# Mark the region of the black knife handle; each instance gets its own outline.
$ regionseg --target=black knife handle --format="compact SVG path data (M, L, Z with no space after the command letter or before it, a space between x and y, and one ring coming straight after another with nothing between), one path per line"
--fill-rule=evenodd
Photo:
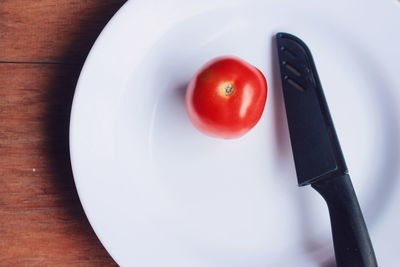
M323 179L312 184L312 187L320 193L325 200L329 209L332 231L336 261L337 267L378 267L373 248L364 219L352 184L349 175L338 176L338 177Z

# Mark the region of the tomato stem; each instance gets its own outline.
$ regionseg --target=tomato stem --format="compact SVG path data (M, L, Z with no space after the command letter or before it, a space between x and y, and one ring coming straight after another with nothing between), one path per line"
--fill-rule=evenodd
M230 96L234 93L235 89L234 85L232 83L228 82L229 83L225 83L224 88L224 92L225 96Z

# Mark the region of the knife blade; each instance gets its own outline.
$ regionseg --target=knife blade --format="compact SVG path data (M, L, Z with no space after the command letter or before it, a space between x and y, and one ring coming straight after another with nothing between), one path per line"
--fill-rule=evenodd
M282 86L290 138L298 182L299 186L311 185L326 201L329 211L337 266L354 267L377 266L376 258L368 232L350 177L324 94L314 61L310 51L306 44L296 36L286 33L278 33L276 37Z

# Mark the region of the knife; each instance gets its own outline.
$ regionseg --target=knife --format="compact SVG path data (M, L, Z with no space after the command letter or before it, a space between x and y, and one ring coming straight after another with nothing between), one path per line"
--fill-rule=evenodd
M378 266L365 222L354 190L352 185L334 126L311 53L305 43L297 37L287 33L278 33L276 37L282 86L292 149L299 186L311 185L325 200L329 210L336 262L339 267L371 267Z

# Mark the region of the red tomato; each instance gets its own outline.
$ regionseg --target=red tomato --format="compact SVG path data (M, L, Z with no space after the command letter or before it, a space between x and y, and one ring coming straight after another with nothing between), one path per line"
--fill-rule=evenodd
M259 120L263 112L266 101L268 87L265 77L257 68L238 58L230 57L221 57L213 60L208 63L197 72L189 84L186 93L186 105L190 119L197 129L210 136L228 139L237 138L243 135L253 128Z

